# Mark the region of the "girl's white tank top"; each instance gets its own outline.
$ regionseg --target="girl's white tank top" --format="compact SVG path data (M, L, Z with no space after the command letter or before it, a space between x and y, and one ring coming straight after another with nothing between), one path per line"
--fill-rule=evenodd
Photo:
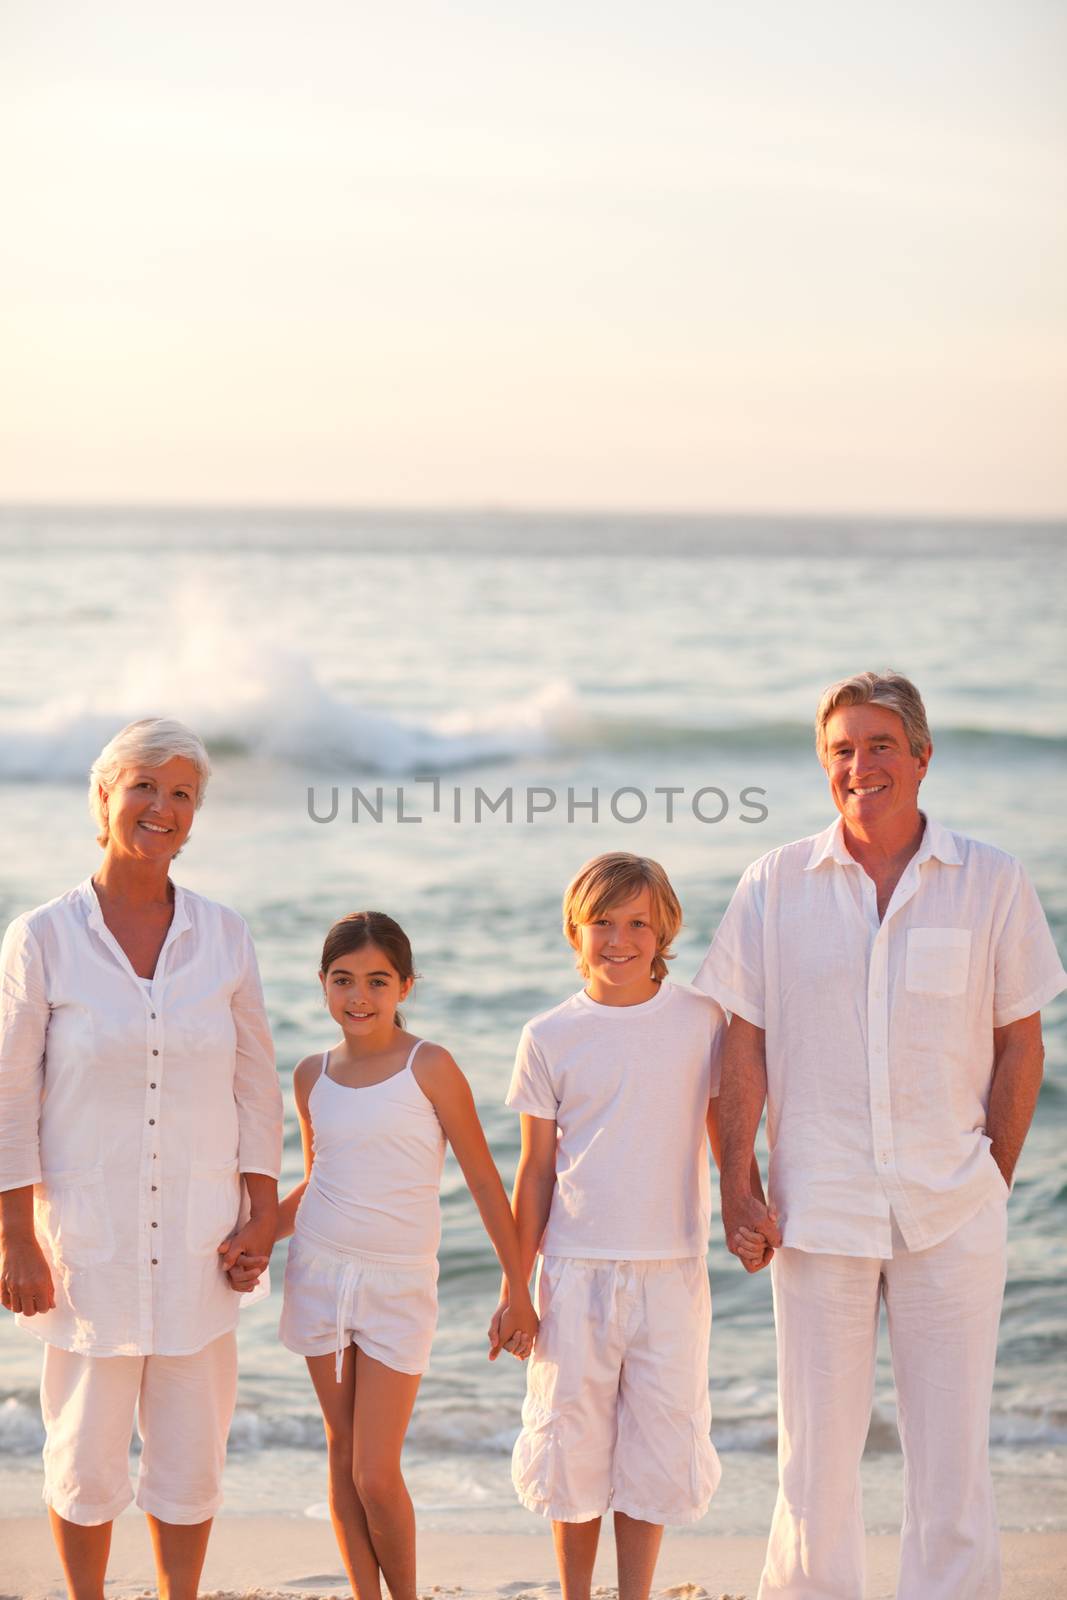
M382 1261L410 1264L435 1260L441 1233L439 1194L446 1139L434 1108L415 1080L411 1064L422 1041L416 1041L402 1070L377 1084L355 1087L343 1085L328 1077L329 1052L324 1052L322 1068L309 1094L314 1156L311 1176L296 1214L295 1233L311 1242Z

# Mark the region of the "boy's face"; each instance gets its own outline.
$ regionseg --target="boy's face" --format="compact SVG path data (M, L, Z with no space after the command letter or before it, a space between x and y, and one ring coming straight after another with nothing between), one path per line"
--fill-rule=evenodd
M591 922L579 924L577 931L579 952L588 970L590 991L595 997L597 988L615 992L635 985L648 986L658 945L658 934L652 920L651 896L647 887L643 887L638 894L601 911Z

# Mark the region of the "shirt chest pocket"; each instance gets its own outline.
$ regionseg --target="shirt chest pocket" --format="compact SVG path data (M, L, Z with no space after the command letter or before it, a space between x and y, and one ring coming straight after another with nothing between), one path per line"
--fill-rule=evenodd
M963 993L967 986L971 939L971 930L956 928L912 928L907 931L905 986L909 992L940 998L949 998Z

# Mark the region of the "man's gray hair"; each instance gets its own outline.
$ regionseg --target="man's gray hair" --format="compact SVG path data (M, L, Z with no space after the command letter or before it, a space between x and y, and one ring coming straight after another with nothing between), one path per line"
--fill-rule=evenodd
M135 765L162 766L175 757L187 759L196 767L198 775L196 809L201 805L211 771L210 762L205 745L198 735L180 721L164 718L145 718L127 724L106 744L92 765L89 777L89 809L98 827L97 842L106 847L109 836L107 813L100 799L100 788L109 791L116 785L123 770Z
M815 720L816 746L820 761L825 765L826 751L825 725L834 712L845 707L869 703L889 709L901 717L912 756L920 756L932 742L924 704L916 686L903 675L888 669L881 673L866 671L832 684L824 692L820 700Z

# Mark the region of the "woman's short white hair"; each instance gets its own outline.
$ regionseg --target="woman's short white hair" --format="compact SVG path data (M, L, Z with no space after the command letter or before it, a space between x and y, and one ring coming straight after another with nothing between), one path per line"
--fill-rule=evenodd
M113 736L92 764L89 777L89 809L98 827L97 842L105 847L109 837L107 813L100 796L100 790L110 791L118 781L122 771L135 765L162 766L175 757L187 759L196 767L198 775L196 809L201 805L211 772L210 762L205 745L197 734L178 720L163 718L146 718L129 723Z
M816 713L816 744L820 763L826 765L826 724L833 713L842 708L868 703L889 709L901 717L912 757L922 755L932 742L924 704L916 686L903 675L888 669L881 673L865 671L831 685L823 693Z

